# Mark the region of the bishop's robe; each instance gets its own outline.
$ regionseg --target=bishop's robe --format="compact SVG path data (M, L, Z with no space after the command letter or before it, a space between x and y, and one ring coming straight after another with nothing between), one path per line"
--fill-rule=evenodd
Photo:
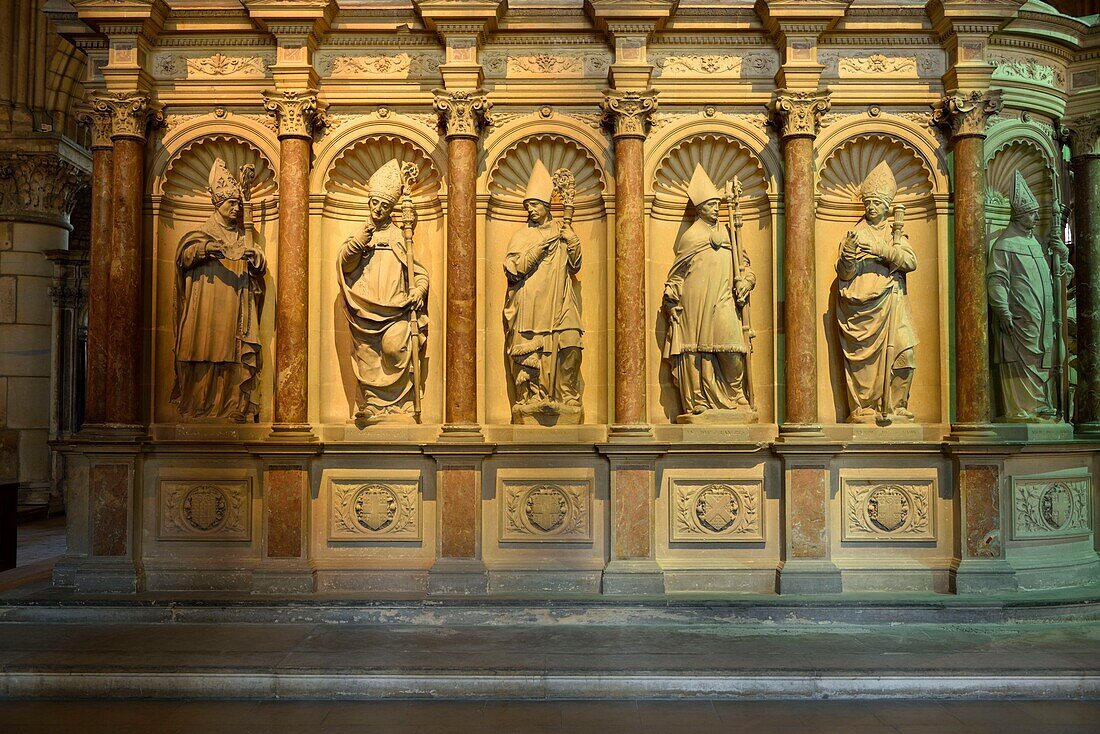
M191 418L232 418L239 421L258 414L257 383L261 362L259 319L263 296L263 277L266 271L266 260L258 250L255 261L214 258L208 248L217 244L237 253L244 247L245 235L239 228L224 226L215 214L200 229L185 233L177 249L175 361L175 382L171 396L182 415Z
M1031 234L1017 234L1010 228L997 239L990 252L987 268L987 285L990 308L997 317L1007 317L1013 327L1008 331L1002 327L1000 318L995 318L994 347L994 360L998 367L1004 407L1003 418L1021 421L1050 418L1054 415L1050 389L1052 376L1054 344L1053 310L1054 306L1051 271L1042 245Z
M412 416L414 412L413 390L419 387L414 385L413 360L422 358L426 340L428 321L425 307L416 314L420 337L420 345L413 345L412 310L405 304L411 291L417 293L426 301L428 278L425 268L415 259L410 284L407 269L407 255L402 231L391 222L386 227L375 230L365 250L359 252L360 242L355 235L345 241L339 257L338 278L345 300L345 312L353 339L353 370L361 389L360 414L368 416L397 415Z
M889 413L895 405L884 403L885 392L894 370L915 369L915 347L918 343L907 295L906 273L916 270L916 256L904 235L894 244L891 222L885 220L876 226L863 219L852 229L857 241L873 244L880 255L862 253L854 259L847 259L842 252L837 262L838 286L836 313L851 411L872 410Z

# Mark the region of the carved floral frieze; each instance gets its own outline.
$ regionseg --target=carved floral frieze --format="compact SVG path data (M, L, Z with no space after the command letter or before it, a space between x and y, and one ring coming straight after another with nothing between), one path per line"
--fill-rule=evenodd
M942 53L928 50L913 52L906 54L887 54L879 52L844 55L836 50L823 50L818 53L818 60L824 67L823 74L828 77L856 78L865 77L907 78L936 76L942 72Z
M749 54L674 54L654 55L654 62L658 75L674 77L708 77L715 76L744 77L767 76L774 73L778 61L773 55L758 52Z
M988 62L996 68L995 75L999 78L1006 78L1034 82L1058 88L1064 88L1066 80L1064 72L1060 69L1023 56L1015 56L997 55L988 57Z
M606 75L610 62L610 56L602 52L549 52L543 51L528 53L511 51L506 53L490 51L482 54L481 61L486 73L494 77L535 77L542 78L549 75L554 77L577 78Z
M328 539L335 541L416 541L421 539L420 490L418 480L381 478L372 480L334 479L331 483L331 513Z
M243 77L263 77L267 75L273 59L266 55L232 56L218 52L209 56L195 57L178 54L161 54L154 57L152 68L154 75L163 78L218 78Z
M1091 478L1087 474L1067 477L1013 477L1011 506L1012 535L1015 540L1080 536L1092 533L1091 502Z
M592 504L593 488L591 480L558 480L545 482L506 480L501 484L501 542L592 542Z
M763 480L759 479L718 482L700 479L672 479L670 483L670 541L675 542L764 542L763 507Z
M223 479L219 480L161 480L158 485L158 539L178 541L247 541L251 539L251 511L252 488L250 479Z
M842 476L841 485L843 514L842 537L843 541L930 541L936 539L934 517L935 478L855 478Z
M399 79L433 77L438 76L442 58L437 52L412 52L380 53L358 54L326 54L321 56L318 62L319 71L326 76L339 77L370 77L395 78Z

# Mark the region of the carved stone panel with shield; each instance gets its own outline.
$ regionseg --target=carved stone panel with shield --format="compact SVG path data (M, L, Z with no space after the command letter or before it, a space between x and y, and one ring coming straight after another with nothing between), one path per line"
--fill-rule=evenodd
M712 481L700 479L672 479L670 485L670 541L675 542L764 542L763 510L763 480Z
M330 480L331 512L329 539L336 541L417 541L421 539L422 524L420 518L420 488L418 479L365 479L341 478Z
M934 517L934 500L936 493L936 477L930 474L926 477L914 476L892 476L852 477L841 474L843 516L843 541L932 541L936 539Z
M1092 532L1091 501L1091 477L1087 474L1076 473L1057 476L1012 477L1012 536L1014 540L1044 539L1087 535Z
M158 539L177 541L249 541L251 537L251 511L252 488L250 479L218 480L160 480L158 487Z
M556 479L543 482L524 480L504 480L501 484L501 542L533 542L586 543L592 541L592 506L593 486L590 480L563 480Z

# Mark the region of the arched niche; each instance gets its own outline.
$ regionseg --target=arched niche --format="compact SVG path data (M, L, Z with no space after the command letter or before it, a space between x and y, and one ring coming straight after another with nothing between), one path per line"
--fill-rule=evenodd
M412 131L411 123L367 117L362 124L345 123L337 131L342 134L318 156L317 165L325 168L315 171L311 191L323 201L310 243L318 268L316 321L320 336L317 366L319 413L321 423L344 426L348 438L367 438L383 429L379 426L355 427L353 421L358 387L352 366L353 345L346 315L346 306L336 277L340 251L348 237L359 232L370 216L368 205L370 177L390 160L414 163L420 172L410 192L417 215L412 250L417 260L424 266L429 276L427 350L421 420L426 425L442 423L442 365L444 322L445 269L444 198L445 180L441 166L425 135Z
M564 135L556 133L541 133L515 141L501 152L488 172L489 218L508 221L526 221L527 215L522 203L525 190L536 160L540 160L551 173L563 168L573 173L575 181L574 220L578 222L603 218L606 181L602 167L595 157L586 147ZM555 196L552 205L556 216L560 216L560 204Z
M429 221L443 216L439 196L444 182L440 170L426 151L406 138L391 134L376 134L362 138L342 150L332 163L325 177L323 185L325 217L348 220L359 220L363 218L369 196L368 183L371 176L390 160L415 164L419 173L410 191L420 220Z
M762 423L775 422L774 394L775 390L774 347L775 323L775 246L773 221L776 179L770 175L760 151L767 150L762 141L736 134L730 126L715 131L712 120L701 118L706 124L691 124L678 128L688 133L679 139L664 141L664 150L647 176L652 192L648 230L649 267L647 293L647 351L650 404L649 411L655 423L672 423L683 408L663 351L668 327L662 301L663 287L675 258L674 245L696 218L695 208L688 200L687 189L696 164L700 165L721 192L735 176L742 185L741 208L743 224L737 235L757 280L750 302L751 325L755 335L751 367L755 405ZM727 227L727 208L722 205L720 226Z
M1036 234L1041 240L1045 237L1049 229L1055 196L1054 181L1053 152L1041 138L1029 126L1021 124L1003 124L995 127L996 137L987 140L985 148L986 166L985 212L987 222L991 230L996 231L1006 227L1011 217L1011 199L1016 171L1020 172L1040 205L1040 216Z
M609 233L605 205L611 194L612 181L605 175L605 151L587 146L591 141L575 135L554 115L545 121L547 128L529 135L536 127L526 122L514 123L495 137L485 154L486 167L481 190L487 201L484 222L484 308L482 312L485 352L482 367L486 421L490 424L509 424L512 420L511 409L513 398L502 316L508 280L502 267L514 236L528 226L523 198L535 160L541 160L551 174L562 167L572 171L576 184L573 228L581 241L582 263L577 277L581 295L581 318L584 331L581 373L584 386L582 396L585 424L599 424L607 422L608 386L607 374L609 297L607 288L609 259L614 237ZM557 196L552 197L552 215L560 222L563 213Z
M947 389L943 367L947 353L947 267L947 213L944 206L947 178L938 163L938 156L925 148L923 139L901 134L903 129L895 125L889 133L863 126L844 137L833 136L819 158L818 204L815 228L817 285L816 290L820 327L818 341L819 413L826 422L845 423L849 414L847 387L835 309L838 295L838 283L835 269L841 242L865 215L860 186L877 164L887 162L898 186L893 205L905 207L904 232L917 258L917 269L905 276L910 310L919 342L915 353L917 365L909 403L918 423L935 424L945 423Z
M251 190L254 218L253 243L265 253L268 266L265 288L269 295L273 294L277 267L278 187L277 172L262 137L258 143L251 135L257 131L249 127L229 124L230 130L213 131L209 121L173 135L154 164L162 172L153 181L154 220L153 269L154 322L156 326L154 345L154 421L162 426L184 422L170 398L174 377L175 321L178 309L176 250L187 232L200 228L215 210L208 189L209 173L216 159L221 158L234 176L239 176L241 165L252 164L256 174ZM269 296L260 317L261 359L259 396L261 421L269 421L273 381L273 355L274 313L273 301Z

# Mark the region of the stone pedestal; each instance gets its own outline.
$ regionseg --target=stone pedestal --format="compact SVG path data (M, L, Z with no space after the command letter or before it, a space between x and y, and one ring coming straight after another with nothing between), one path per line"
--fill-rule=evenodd
M438 524L437 559L430 570L428 578L428 593L439 595L461 595L484 594L488 589L489 578L482 556L481 540L482 520L482 469L485 458L492 453L492 446L482 443L448 445L443 442L427 449L436 462L436 484Z
M954 373L956 402L952 426L952 437L956 439L979 438L989 435L991 397L989 355L989 329L986 275L988 245L986 241L984 156L983 148L987 118L1001 109L1000 96L994 93L956 91L947 95L937 107L934 119L949 130L953 146L954 216L954 267L955 348Z
M773 111L781 130L785 169L784 181L785 221L783 242L784 282L783 322L785 333L785 415L781 425L781 433L792 436L819 436L818 415L817 335L819 327L815 290L806 284L816 283L814 198L815 194L814 145L820 118L831 106L826 92L797 92L781 90L773 102Z
M126 445L103 446L101 450L87 453L86 475L87 517L88 537L87 556L81 559L73 573L74 587L80 593L133 593L142 589L140 566L136 561L137 552L134 525L135 485L141 468L141 456L136 443ZM83 488L78 484L72 489L78 491Z

